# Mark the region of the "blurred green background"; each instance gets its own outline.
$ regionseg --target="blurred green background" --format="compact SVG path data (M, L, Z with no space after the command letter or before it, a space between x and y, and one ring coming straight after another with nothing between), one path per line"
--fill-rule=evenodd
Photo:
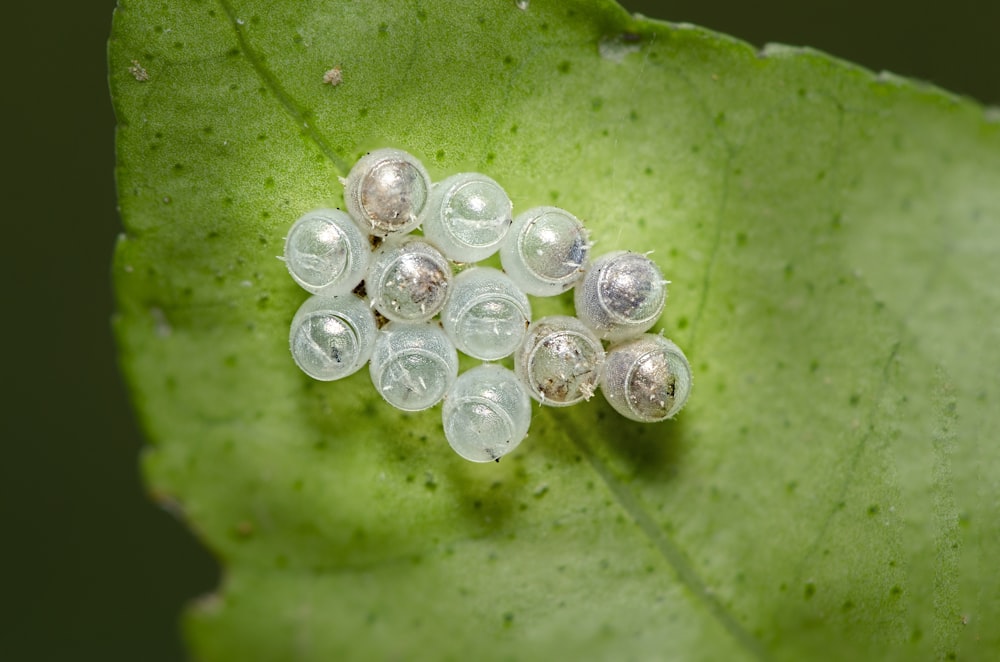
M142 442L117 369L109 322L113 308L108 266L115 236L119 231L113 180L113 117L106 84L105 50L113 0L55 0L49 3L12 3L3 42L4 199L14 202L4 215L10 238L1 268L10 288L3 319L5 396L2 426L0 567L2 571L0 660L140 660L149 662L185 659L177 630L177 615L185 602L212 589L220 579L217 565L181 523L146 499L137 469ZM740 37L758 46L768 42L808 45L873 68L917 77L991 104L1000 104L1000 2L956 0L946 3L844 0L819 2L710 0L663 2L628 1L625 6L650 16L695 23Z

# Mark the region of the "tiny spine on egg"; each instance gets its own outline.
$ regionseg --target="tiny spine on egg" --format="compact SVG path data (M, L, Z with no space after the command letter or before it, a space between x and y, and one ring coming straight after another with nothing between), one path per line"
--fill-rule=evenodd
M339 295L351 292L363 279L369 264L371 252L368 240L351 217L340 210L323 208L310 211L303 215L292 226L287 235L284 247L284 261L293 280L306 290L314 294Z
M531 397L541 404L556 407L569 406L591 398L599 383L605 359L605 353L601 343L594 333L575 317L554 315L538 319L529 326L522 345L515 354L515 373L525 384Z
M357 162L344 181L345 189L345 201L350 215L366 227L370 234L380 237L410 232L418 225L431 190L431 179L423 164L414 156L402 150L391 148L384 148L370 152Z
M472 357L487 361L498 360L510 355L520 346L531 318L531 306L528 298L511 279L500 271L489 267L474 267L461 272L455 277L451 294L441 314L444 329L460 351Z
M387 239L374 252L365 282L368 295L373 305L383 316L392 321L413 323L428 321L441 311L448 299L452 277L451 265L438 249L420 237L409 235Z
M512 202L503 188L494 179L479 173L459 173L434 184L421 223L423 234L449 258L457 262L477 262L487 258L497 252L512 223Z
M613 342L640 335L651 328L659 317L664 307L667 295L667 284L658 266L645 255L626 251L616 251L601 256L588 266L583 278L576 286L574 293L575 310L579 319L592 329L603 339Z
M371 309L361 300L352 294L337 296L313 295L301 305L292 320L289 337L290 349L295 362L304 373L320 381L332 381L344 378L358 371L369 359L373 351L376 333L376 321Z
M548 206L529 209L516 217L500 250L501 262L506 273L525 293L537 296L554 296L570 289L582 276L588 262L591 245L585 228L580 220L564 209Z
M432 407L442 399L455 380L458 372L458 357L455 347L437 323L405 324L391 321L378 332L370 364L370 374L372 382L379 393L390 405L405 411L419 411Z
M627 418L646 423L663 421L674 416L685 404L689 396L692 384L692 374L689 362L680 348L672 341L658 334L646 334L610 347L607 353L601 385L601 390L605 398L614 409Z

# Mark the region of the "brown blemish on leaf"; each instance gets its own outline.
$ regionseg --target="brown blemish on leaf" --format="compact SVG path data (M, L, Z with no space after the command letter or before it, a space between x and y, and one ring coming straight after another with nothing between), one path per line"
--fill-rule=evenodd
M324 73L323 79L323 83L335 87L340 84L343 80L342 70L340 66L336 66Z
M132 60L131 65L128 70L129 72L137 81L142 82L148 81L150 77L146 69L136 60Z

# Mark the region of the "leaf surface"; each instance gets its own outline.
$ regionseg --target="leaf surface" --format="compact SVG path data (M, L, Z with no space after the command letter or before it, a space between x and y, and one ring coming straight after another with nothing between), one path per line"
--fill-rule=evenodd
M122 1L116 13L108 57L116 112L119 198L125 228L114 262L121 358L151 443L143 464L152 493L178 510L225 565L225 583L186 615L193 653L201 660L462 659L986 659L1000 654L1000 526L1000 386L1000 129L995 112L929 87L870 72L808 50L752 47L710 31L638 18L603 0L504 2L276 0ZM505 185L518 210L554 203L585 219L598 250L650 250L673 284L660 327L686 350L696 370L692 401L675 421L645 426L624 421L600 398L569 409L536 408L529 439L501 464L473 465L454 455L442 437L439 409L404 415L381 402L364 370L343 382L315 383L295 369L287 350L288 321L304 298L278 259L289 224L309 208L343 205L341 178L365 150L400 146L421 158L436 180L463 170L481 170ZM566 296L536 302L536 315L573 310ZM342 83L324 84L325 72L340 66Z

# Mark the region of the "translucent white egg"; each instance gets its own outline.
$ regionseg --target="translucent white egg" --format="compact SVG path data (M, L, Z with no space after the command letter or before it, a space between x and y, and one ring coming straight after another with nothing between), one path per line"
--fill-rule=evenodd
M421 224L425 236L438 247L448 258L460 262L475 262L485 259L499 250L501 243L512 223L512 203L506 192L497 182L485 175L477 173L462 173L453 175L434 185Z
M363 367L371 355L375 343L376 323L374 315L366 303L352 294L338 296L312 296L301 305L291 323L289 341L293 359L303 372L317 380L332 381L346 377Z
M611 347L608 351L601 385L604 396L614 409L627 418L642 422L658 422L672 417L684 406L690 393L692 382L691 367L686 357L676 344L658 334L646 334Z
M593 332L575 317L563 316L548 316L534 321L529 327L522 346L515 352L515 371L526 386L531 397L544 405L555 406L568 406L589 399L597 388L603 368L605 353L600 341Z
M455 347L436 323L406 324L390 322L378 332L370 364L370 376L376 389L388 403L399 409L407 411L418 411L432 407L440 401L454 382L458 372L458 359Z
M444 329L459 350L472 357L487 361L496 360L510 355L520 346L531 318L531 307L528 298L514 283L511 279L498 270L487 267L474 267L458 274L454 280L450 297L440 315Z
M436 248L418 236L390 237L374 252L365 282L367 294L375 308L389 320L401 322L420 322L429 320L443 308L449 296L452 275L450 263Z
M465 459L475 462L496 461L517 447L526 436L530 425L531 403L523 384L511 371L496 364L485 364L461 373L446 396L442 410L442 419L445 435L452 448Z
M657 265L645 255L624 251L617 251L600 256L588 267L582 280L576 285L574 295L577 317L604 339L615 341L640 335L653 326L662 312L667 294L667 283Z
M417 226L431 190L431 181L428 173L420 161L412 155L399 149L386 148L372 151L357 162L345 181L345 201L349 214L372 234L381 237L408 232Z
M537 296L552 296L570 289L582 276L588 261L590 243L584 226L577 218L565 210L554 207L536 207L516 216L500 250L501 261L505 272L525 293Z
M367 238L348 214L336 209L316 209L301 216L291 227L286 238L284 250L284 259L291 277L302 287L313 294L338 295L351 292L364 278L371 256L371 249Z

